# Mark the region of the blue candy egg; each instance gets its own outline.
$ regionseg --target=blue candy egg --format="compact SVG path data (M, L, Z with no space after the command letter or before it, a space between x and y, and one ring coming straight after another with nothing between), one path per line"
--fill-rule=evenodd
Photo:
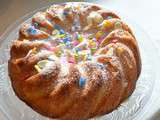
M55 24L54 27L55 29L60 30L61 29L60 25Z
M69 37L65 37L67 38L63 38L63 42L65 43L71 40L70 39Z
M27 33L33 35L37 33L37 30L32 26L27 29Z
M87 60L92 60L92 56L91 55L87 55Z
M63 15L67 16L69 14L67 10L64 10Z
M78 52L82 50L78 47L76 47L75 50L75 52Z
M105 66L102 64L97 64L97 67L101 69L105 69Z
M86 82L86 78L82 77L80 77L79 82L79 86L82 87L84 86Z
M107 19L112 19L114 17L111 16L107 16Z
M59 29L60 34L65 34L65 32L62 28L60 31Z
M53 56L49 56L48 59L50 61L55 61L55 58Z
M71 42L68 41L65 43L67 47L71 47Z

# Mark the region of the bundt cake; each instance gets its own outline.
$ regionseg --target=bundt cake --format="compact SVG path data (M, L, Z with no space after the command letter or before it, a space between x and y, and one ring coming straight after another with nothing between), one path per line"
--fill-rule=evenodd
M29 106L42 115L52 118L67 120L85 120L94 117L103 115L113 111L115 109L127 98L131 95L135 88L136 82L140 74L141 68L141 61L137 43L134 35L130 28L114 13L94 4L82 2L71 2L67 3L55 4L45 11L36 13L29 22L22 25L19 31L18 39L13 42L10 51L10 59L8 62L9 75L11 79L12 86L17 96Z

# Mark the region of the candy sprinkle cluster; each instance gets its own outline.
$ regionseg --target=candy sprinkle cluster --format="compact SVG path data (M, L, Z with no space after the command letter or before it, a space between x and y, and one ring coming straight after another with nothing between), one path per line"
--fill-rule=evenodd
M44 50L53 53L52 55L48 56L48 58L40 61L34 66L37 71L40 72L48 65L54 61L55 63L55 57L61 63L62 67L62 73L60 74L66 75L68 72L68 63L71 64L76 64L81 62L90 61L94 61L93 57L96 52L101 44L102 44L102 42L109 33L111 29L120 29L123 27L121 22L117 21L117 22L113 24L114 23L108 19L112 19L112 16L108 16L107 18L102 17L102 15L95 11L90 12L86 18L86 25L83 29L80 23L80 18L79 13L80 15L81 10L86 10L81 6L75 6L68 4L63 8L59 8L58 10L57 6L53 6L53 10L49 10L47 11L51 13L54 12L55 17L59 17L60 19L64 21L69 15L74 14L74 18L73 21L72 26L67 26L72 28L70 32L65 31L60 25L56 24L57 23L52 24L54 29L51 31L43 27L40 27L40 31L43 31L50 34L48 38L40 41L44 42L44 46L39 50ZM97 69L101 69L102 73L102 78L107 80L106 75L105 66L103 65L107 63L108 63L109 59L101 58L100 58L96 64L95 62L95 66L91 66ZM86 83L87 83L88 79L86 76L81 75L78 81L78 84L80 88L84 88ZM37 35L39 31L33 27L30 27L27 31L28 34L32 35L36 34ZM112 56L113 52L111 50L106 52L108 56ZM93 29L91 28L95 29L93 33L87 31L92 30ZM37 51L33 48L32 53L34 53ZM104 63L104 64L99 64L99 62ZM115 38L115 43L117 42Z
M48 50L51 51L58 57L64 58L65 57L68 62L74 64L83 61L92 60L92 55L94 54L98 47L98 43L96 39L94 38L88 38L88 35L84 35L79 33L80 32L76 32L72 34L70 34L66 32L62 29L55 29L52 33L54 41L51 40L50 44L48 44L44 47Z
M108 20L112 18L112 16L108 16L105 20L99 13L95 12L90 12L90 13L87 17L87 22L88 26L93 26L93 24L101 28L96 31L96 32L91 34L91 33L80 32L82 28L81 29L79 14L77 11L81 11L80 10L82 7L73 6L71 5L67 5L63 10L61 15L66 16L72 13L74 13L75 14L73 24L71 27L72 27L72 32L70 33L66 31L59 25L55 23L53 27L54 29L51 33L49 38L45 39L44 42L46 43L44 47L42 48L48 51L53 52L53 54L59 58L60 58L61 61L65 61L71 64L75 64L81 62L88 61L92 61L94 53L96 52L103 39L107 36L108 32L107 29L110 28L112 29L113 26L112 23ZM121 22L117 22L116 24L115 22L114 28L122 28ZM28 30L29 33L32 34L36 33L36 32L33 28ZM57 12L57 9L54 5L53 7ZM48 61L41 61L46 63ZM58 11L57 14L60 14ZM64 18L63 20L67 18L63 17ZM42 66L38 67L41 68L41 67ZM39 68L38 71L40 70Z

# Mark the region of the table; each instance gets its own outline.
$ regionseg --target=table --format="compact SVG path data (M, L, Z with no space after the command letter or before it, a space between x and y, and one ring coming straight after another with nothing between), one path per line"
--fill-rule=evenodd
M160 16L158 12L160 11L160 5L159 7L160 2L157 0L148 1L144 0L99 0L95 1L95 2L100 3L103 5L107 6L107 8L124 14L125 15L129 16L130 19L132 19L144 29L149 35L154 43L156 43L157 47L156 49L160 51L158 47L160 38L160 29L159 31L160 25ZM19 18L24 15L40 7L42 7L54 3L52 2L64 1L62 0L0 0L0 22L1 20L0 27L0 35L2 35L5 30L14 22ZM160 93L158 93L160 89L158 88L153 91L155 91L153 95L156 99L155 104L152 109L145 114L144 119L145 120L160 120ZM157 84L160 84L160 81L157 81ZM73 0L69 0L67 1L71 1ZM1 117L1 112L0 115Z

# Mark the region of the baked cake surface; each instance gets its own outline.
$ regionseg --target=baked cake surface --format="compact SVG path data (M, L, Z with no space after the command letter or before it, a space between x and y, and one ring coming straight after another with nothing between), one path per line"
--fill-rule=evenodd
M115 13L104 9L98 5L81 2L69 2L71 3L55 4L53 5L45 11L36 13L32 18L31 23L23 24L19 31L18 39L14 41L11 47L10 54L11 56L8 62L9 75L11 79L12 86L17 96L28 105L36 111L41 114L48 117L69 120L83 120L109 113L118 107L123 100L129 97L132 93L134 89L141 70L141 62L138 48L135 36L133 34L129 26L122 21Z

